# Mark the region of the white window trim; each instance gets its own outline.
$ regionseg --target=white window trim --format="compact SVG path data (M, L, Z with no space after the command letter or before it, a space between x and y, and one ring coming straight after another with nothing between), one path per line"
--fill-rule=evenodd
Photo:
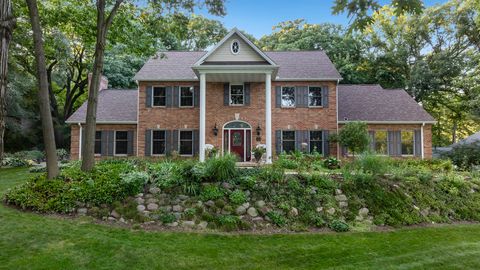
M193 157L194 155L194 130L192 129L181 129L179 130L178 131L178 152L180 156L185 157ZM180 150L181 146L180 144L181 140L181 136L180 133L184 131L188 131L192 133L192 141L191 139L192 145L192 154L180 154Z
M235 106L233 107L240 106L245 106L245 87L243 83L230 83L229 88L229 106ZM242 104L232 104L232 98L231 100L232 94L232 86L242 86L242 95L243 99L242 100Z
M194 86L190 86L184 85L178 87L178 100L179 108L193 108L195 105L195 90ZM192 105L190 106L185 106L181 105L182 96L181 95L182 91L181 90L182 87L188 87L192 89Z
M294 150L298 150L296 148L296 134L295 130L290 130L286 129L288 130L282 130L281 133L282 131L281 141L281 145L282 151L280 152L285 153L287 152L284 149L284 138L283 140L284 135L283 132L293 132L294 134L294 140L293 138L294 146ZM290 141L292 140L288 140L286 141Z
M115 130L114 133L114 139L113 150L114 156L123 157L127 157L128 155L128 130ZM117 138L116 140L117 132L127 132L127 154L117 154L116 151L116 146Z
M314 85L313 85L306 87L308 88L307 99L308 104L307 105L308 108L321 108L325 107L323 105L317 106L310 106L310 88L313 87L317 87L321 88L321 92L322 91L320 96L321 98L321 103L323 104L324 99L323 92L323 87L325 86Z
M230 50L232 54L237 55L240 53L240 43L238 39L233 39L231 43L230 44ZM236 52L233 51L233 44L236 42L238 45L238 51Z
M159 108L166 108L167 102L167 86L161 85L154 85L156 86L152 86L152 88L151 103L152 107ZM154 94L154 89L156 88L165 88L165 105L161 106L157 105L154 105L154 99L155 95Z
M415 131L413 130L408 129L404 130L400 130L400 144L402 144L402 132L412 132L413 139L412 141L413 145L412 150L413 150L413 154L405 154L401 153L399 154L403 157L414 157L415 155ZM399 150L402 152L402 149Z
M166 131L168 130L162 129L152 129L151 132L152 132L150 140L150 150L151 156L157 157L166 156L166 152L167 142ZM164 154L153 154L153 140L154 142L153 133L155 131L163 131L165 136L165 147Z
M388 130L384 130L383 129L379 130L370 130L374 132L374 138L376 143L376 139L375 136L377 132L386 132L386 133L387 153L385 154L379 154L377 153L375 148L376 148L374 144L374 149L372 150L376 152L374 153L379 156L390 156L389 149L389 145L390 143L388 134Z
M280 102L281 108L296 108L296 103L297 99L296 92L297 91L295 86L281 86L281 97ZM283 93L283 89L287 87L293 87L294 89L294 104L291 106L284 106L283 103L283 98L284 94Z

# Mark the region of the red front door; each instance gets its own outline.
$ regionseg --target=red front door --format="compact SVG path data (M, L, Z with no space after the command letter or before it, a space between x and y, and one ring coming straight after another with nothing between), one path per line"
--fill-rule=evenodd
M244 130L230 130L230 152L235 154L239 156L239 161L244 162L245 160L245 146L244 141L245 143L244 136Z

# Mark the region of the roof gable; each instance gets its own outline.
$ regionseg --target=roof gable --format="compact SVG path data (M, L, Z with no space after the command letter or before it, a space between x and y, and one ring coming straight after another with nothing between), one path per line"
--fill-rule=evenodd
M224 63L245 64L249 65L253 63L276 66L276 64L264 53L257 47L246 37L238 29L234 28L230 33L225 36L220 42L194 64L194 66L199 66L205 64L220 64ZM231 46L234 41L237 41L239 46L239 50L236 54L232 52Z

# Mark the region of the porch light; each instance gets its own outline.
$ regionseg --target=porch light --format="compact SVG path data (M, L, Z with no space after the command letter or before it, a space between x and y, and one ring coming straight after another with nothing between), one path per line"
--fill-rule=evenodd
M256 129L256 133L258 137L259 136L261 135L261 130L262 130L260 126L258 125Z
M218 130L216 122L215 125L213 129L213 133L215 137L216 136L218 135Z

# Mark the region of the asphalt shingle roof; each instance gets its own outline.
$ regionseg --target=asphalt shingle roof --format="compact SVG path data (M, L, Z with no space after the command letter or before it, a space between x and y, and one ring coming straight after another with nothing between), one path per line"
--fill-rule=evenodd
M97 115L97 123L112 123L133 122L137 122L138 93L137 89L125 90L127 89L106 89L100 91L98 96ZM87 107L87 101L67 119L67 123L72 123L85 122Z
M279 66L277 77L273 80L292 79L331 79L336 80L342 78L333 64L325 53L326 52L318 51L289 51L265 52L266 55ZM199 51L167 51L158 53L157 56L150 58L136 74L134 79L140 81L160 81L164 80L168 81L179 80L198 80L191 67L207 52Z
M436 120L427 112L405 91L401 89L390 90L384 89L379 85L338 85L338 121L363 121L408 122L432 122Z

